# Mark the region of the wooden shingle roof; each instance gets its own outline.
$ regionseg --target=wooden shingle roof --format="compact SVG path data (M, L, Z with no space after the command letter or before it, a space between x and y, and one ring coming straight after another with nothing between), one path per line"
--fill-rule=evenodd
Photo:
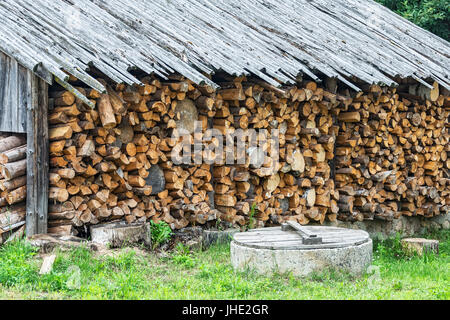
M367 83L395 85L394 77L411 77L421 82L432 79L450 90L450 46L448 42L418 27L371 0L148 0L1 0L0 5L0 50L13 57L23 65L51 82L52 74L63 80L68 78L64 70L78 77L92 87L102 90L103 86L92 78L86 71L91 64L118 83L136 84L140 82L129 71L137 69L164 77L173 72L177 72L196 82L215 86L207 75L223 70L231 75L255 75L272 84L293 83L298 75L307 75L317 79L321 75L336 77L356 89L351 80L356 78Z

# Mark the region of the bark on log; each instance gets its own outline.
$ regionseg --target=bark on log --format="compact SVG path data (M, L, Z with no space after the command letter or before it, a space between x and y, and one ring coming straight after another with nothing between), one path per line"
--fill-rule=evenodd
M7 180L9 180L22 176L26 174L27 165L27 161L28 160L24 159L19 161L5 164L6 165L2 165L2 173L3 177Z
M4 152L0 154L0 164L4 165L5 164L18 161L26 158L27 145L23 145L23 146L18 147Z
M0 139L0 153L19 147L25 144L26 144L26 138L23 136L13 135L8 137Z

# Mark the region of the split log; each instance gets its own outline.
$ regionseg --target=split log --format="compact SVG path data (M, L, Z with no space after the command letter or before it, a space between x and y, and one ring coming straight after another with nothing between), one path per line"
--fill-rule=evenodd
M103 128L108 129L114 128L117 125L110 99L109 95L105 94L102 94L99 101L98 106L99 114Z
M198 114L197 109L193 101L189 99L186 99L182 101L178 101L176 105L175 112L177 120L175 121L177 130L184 130L189 133L193 133L195 128L194 125L197 120L198 122Z
M11 191L6 195L6 199L9 205L11 205L24 201L26 198L27 193L26 192L26 186L23 186Z

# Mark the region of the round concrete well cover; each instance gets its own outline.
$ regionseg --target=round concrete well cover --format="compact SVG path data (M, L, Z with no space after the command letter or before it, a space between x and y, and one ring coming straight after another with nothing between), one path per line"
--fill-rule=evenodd
M255 248L265 249L302 250L323 249L340 248L359 245L370 240L369 234L365 231L332 227L314 226L304 226L303 228L312 233L317 234L317 236L322 238L322 244L306 245L302 243L302 238L297 231L282 231L280 227L259 229L255 229L248 232L235 234L234 241L240 245Z
M248 268L265 275L273 273L291 273L296 276L307 276L313 273L319 273L329 269L347 272L356 275L360 275L366 271L372 260L372 242L368 233L362 230L345 229L341 228L318 226L305 226L303 230L322 239L321 243L305 244L300 233L295 230L288 230L284 231L281 227L257 229L248 232L235 234L230 247L232 264L236 271L244 271Z

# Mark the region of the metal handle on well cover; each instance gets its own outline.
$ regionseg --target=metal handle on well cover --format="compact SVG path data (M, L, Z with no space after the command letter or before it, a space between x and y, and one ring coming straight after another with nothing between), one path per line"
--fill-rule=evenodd
M300 235L302 239L302 243L305 244L321 244L322 242L322 238L317 236L317 234L312 233L308 231L298 223L292 221L288 221L284 224L282 224L282 230L285 231L293 230L297 231Z

